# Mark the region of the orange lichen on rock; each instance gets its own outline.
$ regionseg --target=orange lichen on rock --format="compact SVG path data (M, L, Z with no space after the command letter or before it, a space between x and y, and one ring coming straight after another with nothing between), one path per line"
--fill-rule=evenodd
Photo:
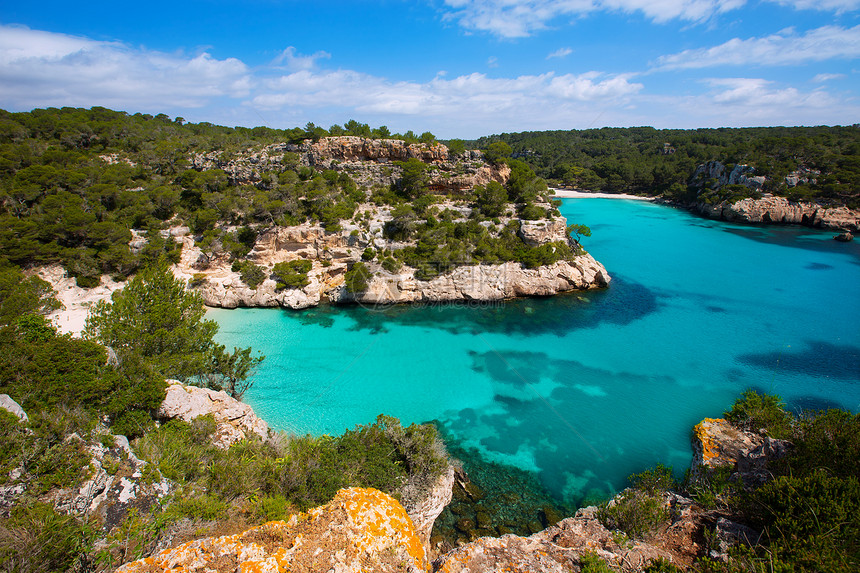
M332 502L286 521L270 522L235 535L196 540L161 552L149 558L127 564L118 569L117 573L190 573L201 572L279 573L287 571L327 571L332 569L345 573L367 571L417 573L424 570L425 562L423 546L407 513L399 503L388 495L372 489L352 488L340 490Z
M719 457L720 451L718 441L714 438L715 430L721 430L723 426L730 425L725 419L706 418L694 427L694 434L700 445L702 452L702 464L709 465L712 460Z

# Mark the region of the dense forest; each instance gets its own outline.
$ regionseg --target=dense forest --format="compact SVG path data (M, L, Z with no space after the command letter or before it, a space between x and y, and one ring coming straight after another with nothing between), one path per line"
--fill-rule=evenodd
M279 166L252 184L237 183L221 169L194 169L193 156L216 154L222 162L274 143L295 143L335 135L401 139L409 143L434 144L434 134L391 134L386 127L371 128L354 120L325 129L311 125L287 130L231 128L206 124L190 124L162 115L129 114L104 109L54 108L23 113L0 112L0 252L7 261L23 268L55 263L62 264L81 287L96 286L104 273L121 280L165 255L175 263L179 255L175 243L158 232L171 225L187 224L201 248L226 252L241 267L260 230L275 225L290 226L308 221L321 223L328 231L339 231L341 221L354 219L359 204L369 201L395 209L397 214L388 234L415 241L416 247L398 251L399 262L384 254L390 268L403 263L417 267L428 260L457 264L514 260L535 267L571 253L528 247L498 219L491 231L477 222L506 213L505 202L517 203L517 217L534 220L552 213L533 204L547 187L524 162L508 157L495 158L510 165L512 172L506 190L497 184L479 188L457 199L472 203L474 220L456 222L452 213L430 206L439 200L429 190L425 164L414 159L401 163L403 175L393 188L359 188L345 171L315 170L300 163L296 153L286 152ZM448 141L450 152L456 155L466 150L462 141ZM142 240L143 248L135 251L128 245L134 236ZM421 276L429 279L441 269L422 269Z
M860 125L843 127L792 127L659 130L649 127L588 129L584 130L506 133L481 138L471 144L483 148L493 142L504 142L510 146L514 156L529 163L539 175L553 184L598 191L666 196L681 201L694 199L697 190L688 186L697 167L711 161L719 161L730 166L744 164L755 168L755 174L767 177L763 191L787 197L791 200L814 200L826 205L847 205L854 208L860 207ZM785 179L793 173L809 180L791 186Z

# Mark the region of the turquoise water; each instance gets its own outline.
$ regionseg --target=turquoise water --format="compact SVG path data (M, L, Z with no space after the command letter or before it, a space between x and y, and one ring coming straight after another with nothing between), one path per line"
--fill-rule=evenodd
M840 407L860 411L860 244L833 242L831 233L784 227L742 227L698 218L680 210L637 201L589 198L565 200L561 210L569 221L590 225L594 235L582 242L614 278L609 290L471 307L318 308L300 312L265 309L213 310L207 315L221 324L220 341L259 349L268 357L245 399L274 428L300 434L338 433L386 413L409 423L437 420L454 439L481 452L486 459L531 470L558 499L570 504L623 488L626 476L660 461L682 470L690 464L689 430L703 417L718 416L748 387L780 394L792 408Z

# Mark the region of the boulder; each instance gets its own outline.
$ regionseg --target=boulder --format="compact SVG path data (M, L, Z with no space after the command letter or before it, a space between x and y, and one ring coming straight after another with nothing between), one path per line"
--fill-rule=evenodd
M251 407L231 397L224 392L183 384L175 380L169 380L166 396L158 410L157 417L161 419L179 419L188 422L201 416L212 415L217 425L213 440L216 446L226 449L235 442L255 436L263 440L268 439L268 425L262 419L258 418Z
M154 556L127 564L117 569L117 573L147 573L177 571L250 571L264 572L297 571L335 571L340 573L379 572L403 572L418 573L426 570L424 549L411 520L403 508L396 500L374 489L351 488L340 490L332 502L300 515L294 515L287 521L270 522L235 535L202 539L162 551Z
M852 233L846 231L846 232L834 236L834 240L841 242L848 242L852 241L854 237Z
M22 421L26 422L29 420L27 415L23 408L7 394L0 394L0 408L4 409L18 417Z

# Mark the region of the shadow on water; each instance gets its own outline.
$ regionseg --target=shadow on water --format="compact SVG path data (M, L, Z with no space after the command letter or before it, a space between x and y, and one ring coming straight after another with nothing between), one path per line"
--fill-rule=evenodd
M819 377L824 376L852 382L860 382L860 347L851 345L839 345L821 341L806 341L807 349L800 351L795 350L741 355L738 359L746 364L776 371L789 371L813 377Z
M820 252L831 252L846 253L853 256L856 261L860 261L860 244L854 242L848 243L843 243L832 240L832 236L836 232L826 232L795 226L738 226L724 223L721 227L725 232L748 239L763 243L781 246L807 249Z
M539 334L552 333L563 335L575 329L592 328L604 323L626 325L658 310L660 305L658 294L639 283L614 276L609 289L567 293L551 297L465 303L425 304L375 306L354 306L338 307L326 305L298 312L296 316L302 324L331 327L339 317L348 317L353 323L351 330L365 330L375 333L385 332L393 325L440 329L453 333L470 333Z
M481 448L505 459L526 461L526 465L534 468L541 484L561 502L576 507L585 501L603 498L626 486L622 478L660 461L671 463L678 452L658 440L643 447L642 435L666 430L672 432L675 428L666 428L661 412L667 401L661 399L655 405L655 396L684 395L675 380L667 376L653 377L590 367L574 360L554 359L543 353L518 351L471 352L474 370L485 373L493 382L495 408L480 412L470 408L449 414L441 423L445 430L456 436L478 435ZM631 429L622 435L610 430L619 426ZM677 465L681 470L690 461L685 456Z
M805 268L809 270L833 270L834 268L832 265L820 263L812 263L808 264Z

